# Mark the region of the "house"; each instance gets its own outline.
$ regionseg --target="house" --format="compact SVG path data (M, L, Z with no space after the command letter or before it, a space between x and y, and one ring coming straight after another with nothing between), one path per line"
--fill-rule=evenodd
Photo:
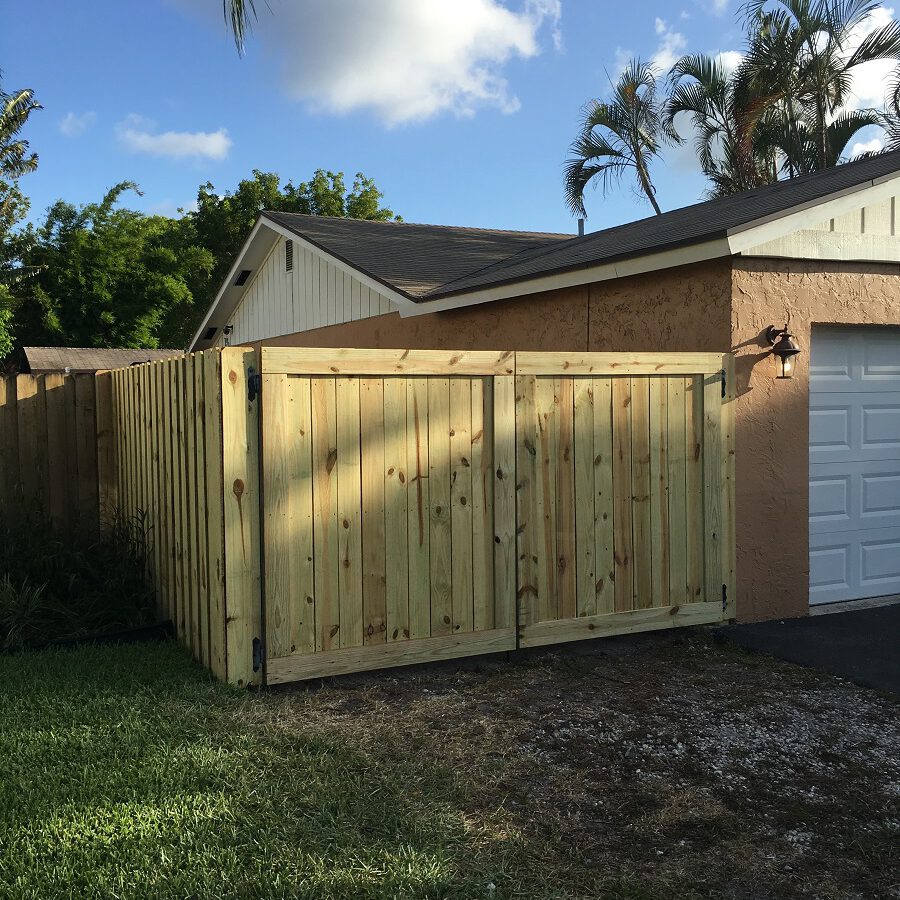
M117 348L111 349L56 347L25 347L23 349L28 373L35 375L58 373L80 374L113 369L183 355L184 351L177 349L145 349Z
M804 615L812 604L900 593L900 162L900 153L889 153L722 199L707 202L582 236L357 221L263 212L192 342L194 351L222 343L336 347L614 351L734 351L737 371L736 468L738 616L744 620ZM766 330L787 324L801 350L792 379L779 378Z

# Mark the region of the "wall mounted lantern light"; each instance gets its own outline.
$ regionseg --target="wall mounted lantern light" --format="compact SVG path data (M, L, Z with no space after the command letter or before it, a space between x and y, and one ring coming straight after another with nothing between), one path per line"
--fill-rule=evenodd
M777 359L778 373L777 378L782 379L792 379L793 373L794 356L802 352L789 330L786 323L783 329L778 329L774 326L769 326L766 332L766 339L772 347L771 352Z

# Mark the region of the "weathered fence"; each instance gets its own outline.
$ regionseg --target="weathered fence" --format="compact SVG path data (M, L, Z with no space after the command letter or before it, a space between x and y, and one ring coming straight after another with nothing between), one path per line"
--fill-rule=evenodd
M151 539L148 567L162 614L174 622L178 635L217 676L239 685L270 683L559 642L601 635L718 621L734 616L734 539L733 360L728 354L592 354L224 348L91 376L28 376L0 383L0 500L41 503L64 529L96 528L104 510L145 517Z
M7 519L38 511L48 516L63 537L77 534L87 538L97 534L102 510L107 499L98 480L98 454L106 453L109 435L97 433L96 419L97 407L107 398L97 389L93 375L46 374L37 376L23 375L0 378L0 511Z

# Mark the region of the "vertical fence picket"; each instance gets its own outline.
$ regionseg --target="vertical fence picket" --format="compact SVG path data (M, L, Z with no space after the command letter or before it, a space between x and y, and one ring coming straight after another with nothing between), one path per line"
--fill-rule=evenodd
M386 558L385 563L386 619L386 638L388 642L408 640L410 636L410 615L409 542L407 509L410 474L407 451L407 379L400 377L384 378L384 478Z

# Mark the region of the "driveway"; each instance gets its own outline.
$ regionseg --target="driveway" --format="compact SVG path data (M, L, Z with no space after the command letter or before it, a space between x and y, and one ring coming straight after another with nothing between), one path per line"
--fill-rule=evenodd
M900 602L890 605L794 619L730 626L719 629L719 634L729 641L742 647L845 678L859 685L885 691L900 696Z

